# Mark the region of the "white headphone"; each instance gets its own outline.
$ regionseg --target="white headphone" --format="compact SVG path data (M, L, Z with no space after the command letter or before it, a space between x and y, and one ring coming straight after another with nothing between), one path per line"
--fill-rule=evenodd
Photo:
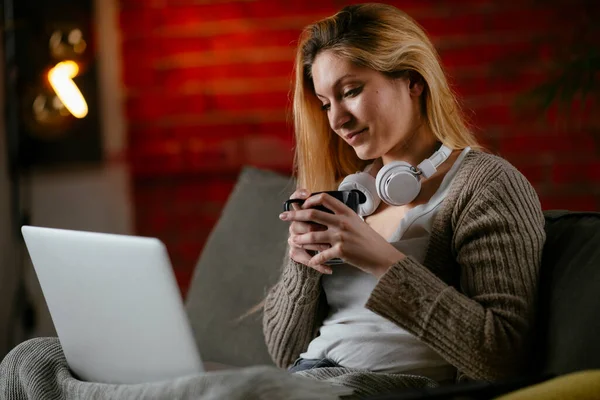
M340 184L338 190L358 190L364 194L367 200L359 205L358 215L368 216L376 210L382 200L386 203L395 206L401 206L412 202L417 196L421 189L421 177L428 178L434 174L439 166L450 156L452 150L442 145L433 155L419 164L416 168L405 161L394 161L382 167L375 178L367 171L371 168L372 164L363 171L347 176Z

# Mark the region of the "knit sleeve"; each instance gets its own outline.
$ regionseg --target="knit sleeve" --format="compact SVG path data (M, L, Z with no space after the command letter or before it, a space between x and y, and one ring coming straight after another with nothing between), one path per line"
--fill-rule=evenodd
M307 348L309 343L316 335L325 317L327 310L325 296L320 283L321 273L305 265L295 262L286 255L283 272L279 281L269 292L265 300L263 320L263 330L267 347L272 358L278 367L285 368L292 364L299 355Z
M368 308L403 327L439 353L448 361L472 379L493 380L516 375L527 362L530 329L533 322L534 305L543 246L545 240L544 219L537 195L527 180L515 169L509 169L498 175L468 201L462 210L457 210L453 241L456 260L460 267L460 291L446 284L428 269L409 257L392 266L380 280L367 303Z

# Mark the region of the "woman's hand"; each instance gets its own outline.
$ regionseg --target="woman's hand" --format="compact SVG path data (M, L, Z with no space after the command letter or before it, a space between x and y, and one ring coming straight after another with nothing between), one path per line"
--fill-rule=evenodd
M296 221L292 221L289 227L290 237L289 235L288 241L290 250L289 255L291 259L301 264L308 265L312 257L313 256L306 251L320 251L328 249L330 247L325 244L316 244L298 245L291 240L298 235L307 234L311 232L316 232L325 231L328 227L312 222ZM297 189L290 197L290 199L307 199L310 195L309 191L304 189ZM324 274L331 274L332 272L331 268L325 265L310 265L310 267ZM300 210L299 206L296 204L292 204L295 210Z
M379 278L385 273L390 266L406 257L375 231L352 210L340 201L324 193L312 196L307 197L301 209L282 213L279 218L286 221L291 221L289 242L292 249L302 249L317 250L321 252L311 258L305 251L299 259L291 257L295 260L318 270L328 268L324 263L328 260L338 257L364 271L372 274ZM327 229L305 229L305 224L313 222L325 227ZM312 208L321 204L335 214L330 214Z

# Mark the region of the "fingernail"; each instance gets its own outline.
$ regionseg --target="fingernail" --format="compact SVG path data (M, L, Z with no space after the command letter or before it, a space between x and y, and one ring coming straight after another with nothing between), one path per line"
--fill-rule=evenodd
M280 219L282 220L286 220L288 216L288 214L286 213L281 213L279 216Z
M326 274L331 275L332 274L332 270L330 269L326 269L325 272Z
M301 190L299 193L304 196L308 194L309 193L305 190Z

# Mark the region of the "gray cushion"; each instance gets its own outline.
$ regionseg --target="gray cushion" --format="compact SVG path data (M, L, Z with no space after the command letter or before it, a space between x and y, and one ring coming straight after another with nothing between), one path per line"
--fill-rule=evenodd
M294 184L290 178L273 172L246 167L242 171L217 223L207 241L195 270L186 301L189 315L203 361L213 362L236 366L244 366L273 364L265 346L262 330L261 311L238 322L238 318L264 299L267 289L275 284L280 274L288 237L288 224L278 219L284 202L294 190Z
M600 213L589 212L585 213L571 212L549 211L545 213L547 238L544 249L541 274L538 332L538 350L542 363L542 370L547 373L562 374L587 369L600 368L600 343L598 337L600 325Z

